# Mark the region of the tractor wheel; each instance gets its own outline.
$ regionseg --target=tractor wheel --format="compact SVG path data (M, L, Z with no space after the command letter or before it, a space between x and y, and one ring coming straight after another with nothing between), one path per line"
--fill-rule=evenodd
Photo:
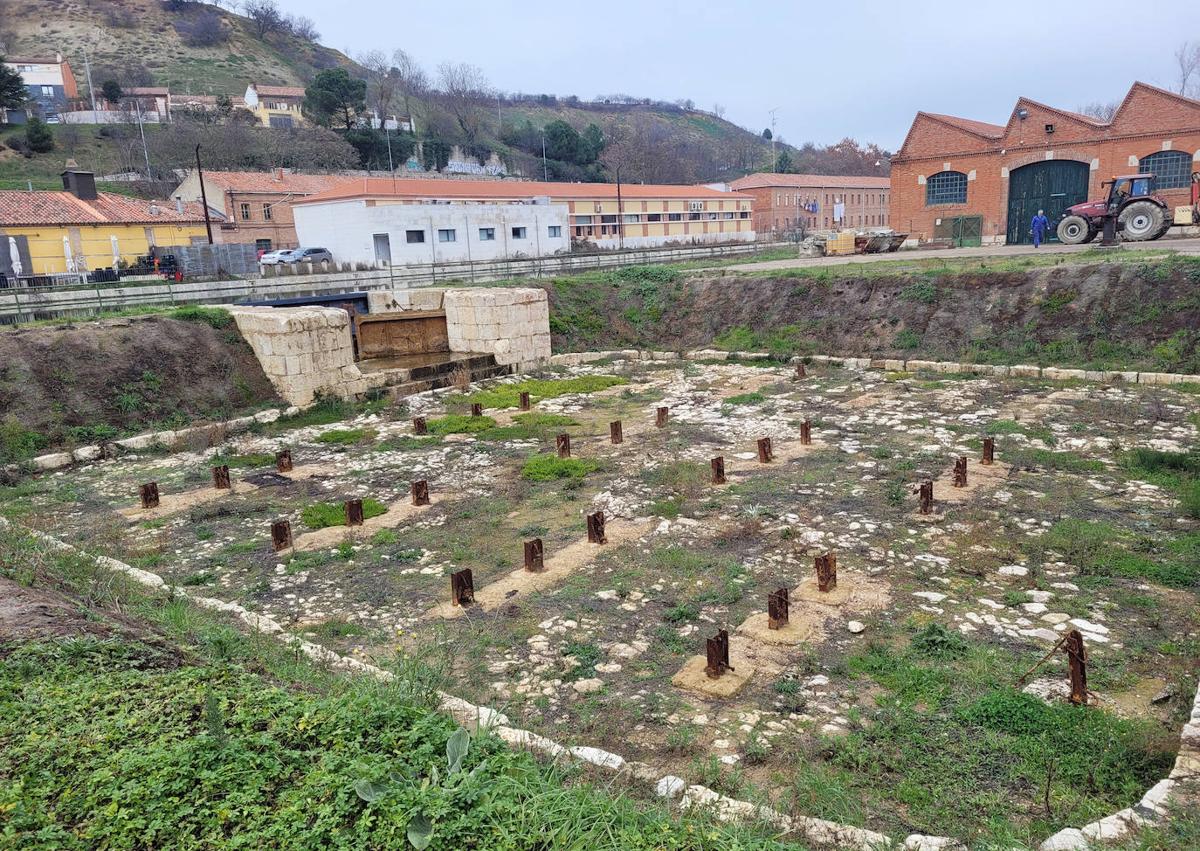
M1088 242L1094 237L1096 232L1085 218L1075 215L1070 215L1061 220L1057 228L1057 235L1060 242L1069 245L1074 245Z
M1119 215L1118 220L1123 232L1123 238L1132 241L1143 241L1153 239L1160 236L1165 219L1164 209L1151 201L1137 201L1128 205Z

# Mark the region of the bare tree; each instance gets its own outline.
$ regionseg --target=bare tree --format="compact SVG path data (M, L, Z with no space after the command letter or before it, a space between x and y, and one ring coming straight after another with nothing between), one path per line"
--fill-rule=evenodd
M1081 114L1095 118L1105 122L1110 122L1114 116L1122 101L1114 101L1106 102L1094 101L1081 106L1076 110Z
M383 121L390 113L392 104L396 94L397 81L387 55L382 50L371 50L358 55L355 60L367 71L367 104Z
M1186 95L1197 90L1197 86L1193 84L1193 78L1200 74L1200 42L1185 41L1176 50L1174 56L1177 63L1177 92L1182 95Z
M320 39L320 34L311 18L300 15L288 16L285 23L286 28L291 34L308 42L316 43Z
M397 49L393 52L391 73L395 76L397 87L397 93L403 98L405 111L411 121L413 114L413 101L423 97L428 93L430 86L427 74L413 58L402 49Z
M481 69L469 63L442 63L438 69L441 100L454 118L467 144L473 146L482 128L480 103L492 97L491 87Z
M265 39L271 34L284 28L286 21L275 0L243 0L242 7L243 15L251 21L256 35L260 39Z
M713 108L713 113L719 118L723 119L725 115L726 111L726 107L722 104L718 103L714 103Z

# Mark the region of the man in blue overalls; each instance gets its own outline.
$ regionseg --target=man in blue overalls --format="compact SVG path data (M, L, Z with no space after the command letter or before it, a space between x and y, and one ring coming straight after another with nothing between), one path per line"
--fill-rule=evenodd
M1049 222L1043 210L1039 209L1038 213L1032 218L1031 225L1031 231L1035 248L1039 247L1045 238L1045 234L1049 227Z

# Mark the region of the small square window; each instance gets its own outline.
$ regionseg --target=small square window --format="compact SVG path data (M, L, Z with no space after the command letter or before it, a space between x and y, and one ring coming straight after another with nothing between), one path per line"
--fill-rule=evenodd
M425 242L425 234L423 230L406 230L406 242L409 244L419 244Z
M442 243L456 242L456 229L438 229L438 241Z
M562 234L562 230L561 226L556 225L548 226L548 236L551 238L561 238Z
M526 227L513 227L511 230L511 235L513 239L519 239L521 240L526 239Z
M272 205L265 203L262 206L262 213L264 221L272 221Z
M488 228L479 228L479 239L482 241L495 241L495 228Z

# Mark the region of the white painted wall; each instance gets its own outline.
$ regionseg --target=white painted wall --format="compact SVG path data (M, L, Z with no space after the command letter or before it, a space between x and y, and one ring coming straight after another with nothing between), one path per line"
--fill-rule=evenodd
M396 204L368 206L362 199L293 206L295 224L300 245L325 247L333 254L335 262L362 263L372 265L376 263L375 234L388 235L392 266L419 264L498 260L551 255L570 251L567 205L561 204ZM425 242L409 244L407 234L410 230L423 232ZM494 230L494 239L483 240L480 231L487 228ZM453 241L442 241L439 231L453 231ZM525 238L514 237L513 228L525 228ZM553 227L558 227L558 236L550 236Z

